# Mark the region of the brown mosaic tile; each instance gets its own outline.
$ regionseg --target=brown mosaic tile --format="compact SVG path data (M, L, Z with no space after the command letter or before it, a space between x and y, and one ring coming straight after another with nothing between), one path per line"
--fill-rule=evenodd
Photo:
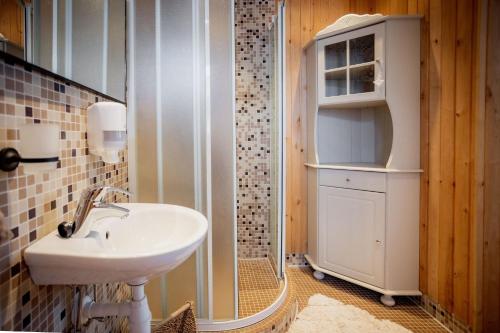
M289 286L288 295L283 305L273 315L258 323L238 330L224 331L227 332L264 333L286 332L297 313L305 307L310 297L317 293L334 298L346 304L351 304L367 311L379 319L388 319L403 326L416 333L429 333L450 332L421 307L407 297L397 297L398 305L392 308L386 307L379 302L379 294L369 290L327 275L323 281L316 280L312 275L312 270L307 267L290 267L286 270Z
M307 304L309 297L317 293L336 299L346 304L350 304L367 311L379 319L387 319L399 324L416 333L445 333L449 331L432 317L422 308L406 297L396 297L397 305L394 307L387 307L380 303L379 299L380 294L334 277L327 276L321 281L316 280L312 275L313 271L309 268L288 268L287 272L289 279L293 283L299 306L299 311L304 308Z
M271 55L268 26L272 21L272 17L275 11L275 1L235 0L235 30L236 46L235 50L236 72L236 131L237 179L238 183L237 196L237 228L238 258L249 258L268 257L270 242L269 226L271 201L270 203L271 187L270 170L271 130L270 121L271 117L270 92L271 87L269 62Z
M269 260L265 258L260 259L238 259L238 271L239 275L238 280L239 290L247 291L267 289L275 289L279 288L279 283Z
M462 322L446 311L438 304L434 302L428 297L424 295L425 296L419 297L415 297L409 298L415 303L422 307L430 316L434 318L452 332L467 333L472 332L472 328L462 323ZM309 265L305 259L303 254L294 253L286 254L286 263L288 267L292 267L299 268L308 267Z
M257 313L268 307L274 302L281 292L283 285L279 283L270 262L268 258L263 258L259 259L238 259L238 298L239 302L238 307L238 314L239 318L247 317Z
M298 305L296 299L295 293L293 290L293 285L289 285L288 292L284 301L280 308L267 318L253 325L239 329L223 331L226 332L230 332L234 333L238 332L251 333L283 333L287 331L290 325L295 318L298 310Z
M464 333L468 333L472 332L472 328L470 326L463 324L460 320L449 313L443 308L428 297L429 296L424 295L423 297L412 297L413 301L421 306L433 317L438 321L445 326L452 332Z
M324 280L318 281L312 277L312 270L307 267L293 267L286 270L289 286L288 295L283 305L272 315L259 323L237 330L231 330L226 332L265 333L286 332L298 312L306 306L309 297L318 293L337 299L347 304L351 304L367 311L379 319L387 319L397 323L411 330L415 333L444 333L449 331L432 317L422 308L406 297L398 297L398 305L392 308L386 307L379 302L379 294L336 278L327 276Z
M116 165L105 165L97 158L88 154L86 137L86 108L92 103L103 98L36 72L0 60L0 93L0 146L17 148L19 144L19 125L26 123L55 123L61 126L60 156L61 161L57 169L48 173L32 175L25 175L23 166L9 173L0 172L0 209L5 216L4 221L12 235L10 241L0 246L0 329L7 330L40 331L63 331L69 327L68 319L71 313L71 289L60 286L37 286L30 280L28 269L22 260L22 252L33 242L56 229L58 224L73 217L81 191L92 184L105 184L127 188L128 184L126 150L121 156L121 162ZM114 301L128 296L129 288L117 284L97 285L98 300ZM103 322L93 321L85 330L97 332L120 332L124 330L124 320L107 319ZM70 112L66 113L68 104Z

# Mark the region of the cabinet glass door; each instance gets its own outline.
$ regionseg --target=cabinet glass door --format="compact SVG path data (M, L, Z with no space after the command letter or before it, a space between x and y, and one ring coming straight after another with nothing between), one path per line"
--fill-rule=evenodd
M329 97L332 96L347 95L347 69L342 69L340 70L331 71L325 73L325 96Z
M354 38L349 40L349 62L351 66L354 65L371 62L375 60L375 35L373 34L362 36L363 37Z
M343 104L355 102L365 102L381 100L385 99L384 66L384 23L333 36L318 41L318 81L319 104Z
M338 96L347 94L347 41L342 41L342 42L326 45L324 50L325 58L324 74L325 86L325 96Z
M375 34L372 34L348 40L349 46L349 94L356 94L369 92L373 92L375 89L374 85L375 77L375 68L374 64L375 56Z
M346 40L342 42L336 43L325 46L325 71L338 68L347 66L347 46Z
M349 93L352 94L364 93L369 92L373 92L375 88L374 86L375 76L375 69L373 64L359 66L349 69Z

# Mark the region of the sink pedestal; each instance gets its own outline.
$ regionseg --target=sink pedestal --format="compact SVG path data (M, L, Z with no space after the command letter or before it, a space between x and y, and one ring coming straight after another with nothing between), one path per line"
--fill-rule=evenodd
M81 316L83 322L97 317L116 316L128 316L129 329L131 333L151 333L151 315L147 301L147 297L144 292L144 284L141 285L130 285L132 292L132 299L123 303L101 304L94 302L88 295L84 298Z

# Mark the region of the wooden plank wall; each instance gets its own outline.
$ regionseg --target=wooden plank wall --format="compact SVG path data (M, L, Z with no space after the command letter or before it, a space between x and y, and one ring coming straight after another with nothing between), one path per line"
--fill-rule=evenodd
M4 35L11 42L17 45L22 48L24 48L23 30L24 30L24 13L23 8L19 5L19 1L15 0L0 0L0 33Z
M307 253L307 176L305 167L307 142L306 127L306 111L305 60L302 50L317 32L330 24L343 15L350 12L374 12L369 1L286 0L285 28L287 36L286 65L286 106L287 110L286 149L287 158L286 163L286 182L287 186L286 207L286 221L287 225L286 242L286 253Z
M483 332L500 332L500 199L500 41L498 35L500 31L500 0L489 0L488 7L488 14L486 68L485 103L484 142L485 152L484 161L484 221L483 238L484 242L483 261L483 293L482 298Z
M474 287L471 279L474 248L470 236L474 227L471 212L473 177L472 161L474 105L473 100L475 86L472 79L476 69L473 47L477 41L477 0L471 1L451 0L359 0L355 1L339 0L286 0L287 64L287 127L286 131L287 169L287 227L286 248L289 253L307 253L307 179L304 164L306 156L306 139L305 80L303 48L317 32L347 13L418 14L423 16L421 43L421 162L423 170L421 190L421 246L420 285L423 292L465 323L472 324L473 310L471 303Z

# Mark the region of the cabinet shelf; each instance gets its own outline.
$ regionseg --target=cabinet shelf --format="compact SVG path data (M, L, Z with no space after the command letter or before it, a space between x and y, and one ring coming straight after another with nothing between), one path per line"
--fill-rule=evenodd
M386 106L372 108L342 109L319 109L317 115L317 155L319 164L351 164L360 163L384 166L387 164L391 150L393 133L391 115Z
M325 79L329 80L334 79L344 78L345 80L347 69L347 67L339 67L341 68L337 68L328 70L325 71Z
M359 171L373 172L388 173L421 173L424 171L421 169L400 169L386 168L384 165L368 163L325 163L319 164L309 163L305 163L304 165L311 168L318 169L346 170Z
M375 65L376 61L371 61L369 62L368 62L352 65L349 66L350 69L356 69L366 67L372 65L372 66Z
M319 168L351 169L355 168L356 169L386 169L386 167L384 164L370 163L361 163L363 162L357 163L330 163L326 162L319 165Z
M374 66L376 62L377 61L369 61L371 62L367 62L354 65L338 67L324 70L325 78L328 79L337 77L340 73L344 72L348 69L350 69L352 73L354 71L359 71L370 66Z

